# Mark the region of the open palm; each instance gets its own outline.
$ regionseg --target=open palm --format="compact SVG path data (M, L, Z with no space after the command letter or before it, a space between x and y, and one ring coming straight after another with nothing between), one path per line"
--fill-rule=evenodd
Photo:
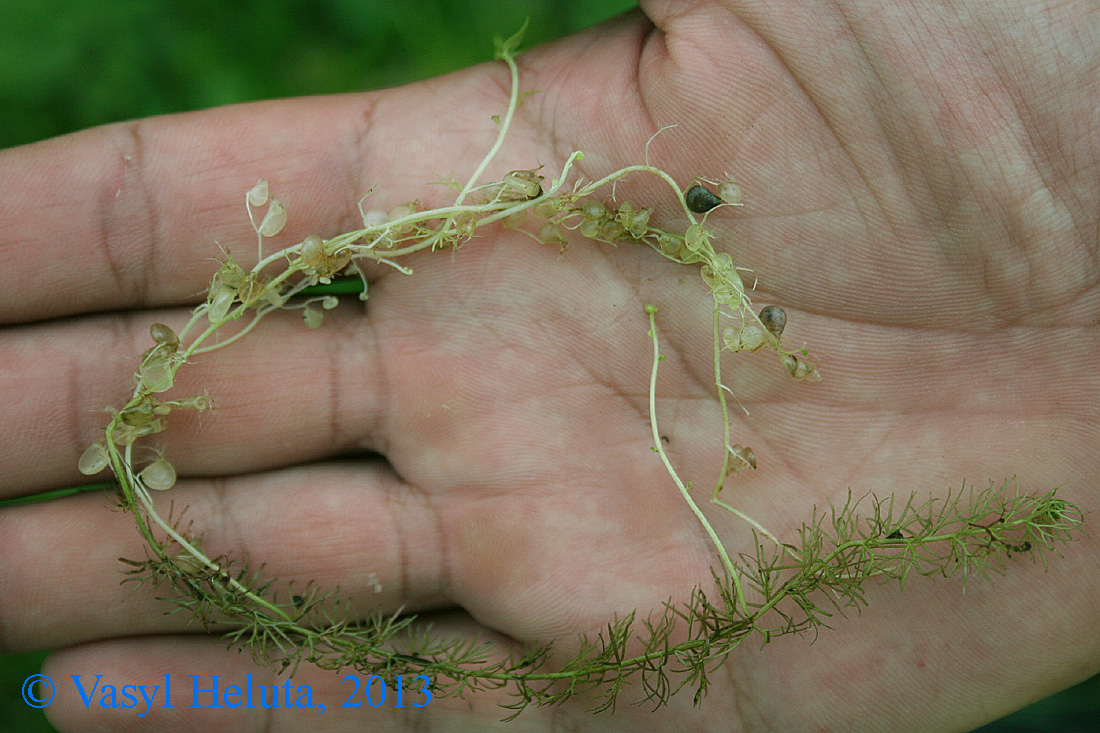
M825 381L796 385L768 353L727 357L727 382L748 412L734 415L735 441L754 447L760 467L729 482L723 497L786 539L817 507L853 492L907 495L1014 477L1029 491L1062 485L1065 497L1088 507L1097 504L1096 345L1100 144L1097 139L1098 37L1078 31L1100 20L1085 4L1007 14L984 3L933 10L872 2L775 9L755 3L647 3L641 12L520 57L526 98L493 173L544 164L552 177L571 150L586 151L581 170L589 180L643 159L651 135L650 160L682 180L733 175L746 189L746 206L714 212L718 248L752 271L753 301L788 309L787 347L806 345ZM563 254L503 228L448 253L418 255L412 278L384 268L371 274L368 306L342 304L315 333L292 317L270 317L247 339L180 372L180 393L208 391L219 407L214 415L174 424L162 444L184 477L170 495L215 552L246 553L272 575L339 587L357 613L403 608L434 615L441 633L489 638L507 649L594 633L622 612L650 610L708 580L715 553L651 448L647 394L652 351L643 304L656 304L663 352L657 415L668 453L683 475L708 494L723 452L710 346L710 297L693 268L673 265L647 249L574 240ZM0 164L12 184L0 196L4 333L0 334L4 492L7 496L76 483L75 458L104 420L99 408L123 401L150 322L180 323L209 280L216 241L246 262L255 244L240 199L264 175L291 210L284 243L354 227L356 198L376 183L371 208L445 195L425 183L470 171L494 136L487 116L505 107L505 70L489 64L415 86L364 95L267 103L109 127L2 153ZM862 618L838 620L814 645L795 637L733 653L702 707L692 709L690 691L661 710L627 706L597 721L605 729L689 725L701 729L963 729L1003 713L1097 670L1097 591L1076 579L1097 563L1096 542L1079 542L1047 571L1020 560L994 587L952 581L871 588ZM46 672L108 674L131 681L214 671L233 678L264 673L211 637L179 635L192 629L144 590L126 599L115 558L143 553L127 518L90 496L0 512L1 647L79 646L55 654ZM467 730L499 717L498 695L435 701L416 713L441 729ZM672 223L677 210L658 182L632 177L616 190ZM581 701L562 710L528 710L515 725L531 731L590 724ZM108 713L61 696L49 711L59 726L76 729ZM381 725L385 708L309 718L312 730ZM750 548L750 529L722 511L705 507L731 551ZM213 711L153 710L165 730L210 727ZM295 712L243 722L256 711L221 711L232 726L294 727ZM339 675L302 670L294 680L345 700Z

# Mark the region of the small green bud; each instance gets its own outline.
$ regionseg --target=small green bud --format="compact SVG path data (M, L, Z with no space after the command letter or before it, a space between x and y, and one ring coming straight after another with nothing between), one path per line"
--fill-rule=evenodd
M709 245L710 233L702 224L697 223L689 226L686 232L684 241L687 249L691 252L698 252Z
M185 409L204 410L211 409L212 405L211 399L206 395L195 395L166 403L181 409Z
M273 236L279 233L284 227L287 221L287 213L285 208L279 200L272 198L267 211L257 230L260 235L265 236Z
M506 186L517 192L527 199L537 198L542 192L541 183L543 181L543 177L537 174L535 170L518 170L507 173L503 180Z
M211 324L224 320L232 304L236 297L236 290L228 285L219 285L210 296L210 307L208 311L208 317Z
M602 227L600 222L598 220L586 218L582 223L579 229L581 235L590 238L598 238L600 235Z
M379 227L383 225L390 219L386 212L379 210L368 210L362 214L364 227L368 228Z
M389 213L389 220L393 221L414 215L418 209L418 202L408 202L410 203L401 204L393 208ZM391 228L394 234L402 234L412 229L412 224L407 223Z
M515 229L523 227L526 221L526 211L522 210L508 215L501 220L504 226Z
M249 204L256 207L261 206L268 202L269 192L269 185L267 179L261 178L249 191L247 197Z
M648 223L651 211L649 209L644 209L634 214L625 226L632 236L639 238L643 237L648 232Z
M130 408L123 411L120 415L121 421L125 424L134 427L138 427L152 422L157 416L155 410L157 402L149 398Z
M732 181L721 183L717 188L717 194L722 201L728 204L741 204L743 197L743 192L740 186Z
M717 253L711 261L712 266L717 273L725 273L733 270L733 261L730 255L723 253Z
M658 238L658 245L662 254L669 256L676 256L680 250L683 242L681 239L667 232L661 232Z
M604 222L599 231L600 238L609 241L614 241L620 239L623 235L625 230L622 224L615 220L609 220Z
M139 477L144 485L150 489L161 491L170 489L176 483L177 477L175 469L168 460L161 456L147 466L139 473Z
M560 210L560 200L551 198L541 201L533 207L533 212L536 217L544 219L548 219L554 216Z
M131 444L140 438L159 433L165 430L166 426L164 421L159 419L144 425L135 427L124 424L116 427L113 433L113 441L118 445L125 446Z
M173 372L170 365L165 362L155 362L146 365L142 368L141 375L142 383L147 390L154 393L160 393L168 390L173 386L174 378Z
M215 280L215 284L212 288L216 288L217 284L224 284L229 287L234 289L240 286L246 278L246 274L242 268L232 259L227 259L219 270Z
M314 308L307 306L303 311L303 320L306 326L312 330L319 328L322 324L324 315L323 312Z
M327 259L322 238L316 235L310 235L305 238L301 244L300 256L302 265L308 268L319 268L325 265Z
M709 265L703 265L700 269L700 275L706 284L713 289L721 282L720 276L716 274L713 268Z
M539 240L543 243L556 243L565 244L566 240L564 235L558 225L551 222L547 222L540 228L539 235Z
M455 217L454 223L455 233L458 237L465 238L471 237L475 232L477 225L477 218L473 212L464 212Z
M732 457L727 470L727 476L733 476L739 473L743 468L748 467L754 469L758 468L755 456L751 448L736 444L727 448Z
M583 216L588 220L593 220L600 219L607 215L607 211L604 205L597 201L588 201L583 205L582 210Z
M765 337L763 331L754 325L747 325L739 329L732 327L726 328L723 333L723 341L727 349L737 352L742 351L755 352L765 344Z
M78 469L82 474L91 476L99 473L109 465L109 455L103 443L97 441L91 444L81 455L78 462Z
M169 351L173 352L177 350L179 345L179 338L171 328L164 324L160 323L153 323L150 328L150 334L155 343L166 347Z
M791 377L797 380L801 380L810 377L820 381L821 377L817 372L814 365L793 355L788 354L782 357L783 362Z

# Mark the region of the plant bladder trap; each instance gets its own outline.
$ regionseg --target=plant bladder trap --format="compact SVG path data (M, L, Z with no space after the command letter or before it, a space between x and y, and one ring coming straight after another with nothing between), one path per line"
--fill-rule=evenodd
M496 121L497 140L447 206L428 210L415 201L386 212L362 209L363 227L326 238L317 234L267 255L263 245L283 229L288 213L262 180L244 195L259 247L259 263L247 271L227 254L212 278L207 295L178 333L162 323L151 326L151 346L141 355L132 395L80 458L79 469L90 476L110 468L117 482L117 496L149 548L146 560L127 559L129 579L169 589L168 600L206 625L217 625L231 646L247 649L257 662L285 671L306 662L327 669L353 668L363 674L431 676L434 696L477 694L481 690L507 689L514 715L530 704L551 705L581 694L594 711L611 709L626 685L641 685L646 699L658 706L686 685L700 703L708 688L708 675L746 639L755 636L765 643L778 635L819 629L833 612L862 607L864 582L904 581L909 575L948 576L1003 571L1013 555L1044 559L1055 544L1069 540L1082 523L1081 510L1049 493L1029 496L1010 482L981 489L965 487L943 497L848 501L825 511L807 506L808 519L794 537L781 538L721 498L724 482L768 459L734 440L721 356L728 351L749 359L770 353L792 380L812 382L823 378L805 349L789 350L782 341L788 314L775 304L756 311L732 257L715 249L708 218L730 214L744 195L735 181L699 178L684 185L647 160L586 183L572 172L583 153L573 151L550 181L540 165L485 183L483 174L504 144L522 96L514 56L520 34L498 45L497 57L511 70L509 106ZM151 492L170 490L177 480L172 462L149 445L180 411L210 411L213 401L205 394L176 394L176 374L210 351L233 346L274 310L298 310L306 328L318 328L343 293L369 298L360 262L379 263L412 275L402 261L416 252L441 250L448 258L485 227L519 228L539 242L564 249L567 232L592 240L595 246L645 247L702 278L711 296L715 406L722 416L724 456L713 486L693 487L684 482L667 454L658 427L657 376L662 360L659 309L645 304L653 355L648 388L653 457L667 469L669 491L678 491L714 546L713 585L655 609L626 609L596 634L584 637L569 656L539 646L516 658L499 657L491 646L439 637L412 615L378 614L358 620L345 617L337 594L311 585L299 595L281 595L242 558L208 556L197 533L155 510ZM615 183L629 176L654 176L683 213L661 222L644 203L615 200ZM698 505L706 500L750 524L757 542L750 552L730 553ZM220 331L234 323L231 337Z

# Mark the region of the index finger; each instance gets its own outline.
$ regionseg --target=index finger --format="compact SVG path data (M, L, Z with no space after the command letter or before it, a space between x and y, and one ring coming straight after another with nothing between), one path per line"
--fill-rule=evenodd
M288 224L267 251L295 244L311 234L326 236L359 225L358 199L373 190L365 208L388 210L418 198L427 206L454 196L446 187L429 184L470 175L497 135L491 116L508 108L509 74L503 64L487 63L424 82L376 92L262 102L114 124L0 152L0 223L0 325L90 312L198 303L216 268L210 261L224 247L246 268L256 262L256 238L245 209L245 193L262 177L289 210ZM620 167L619 156L635 156L653 132L637 95L637 58L651 39L649 22L634 14L615 24L531 51L518 59L525 88L541 92L526 100L488 175L564 160L564 151L595 144L607 148L607 160L576 166L585 173ZM581 55L602 74L582 84L560 70ZM614 91L616 114L609 113L605 98ZM592 125L593 119L614 118L615 125ZM567 106L557 102L559 94L571 100Z
M468 146L450 145L456 135L468 140L477 131L455 125L453 116L415 132L400 124L428 91L419 85L396 92L383 92L247 104L200 112L114 124L0 152L0 177L9 183L0 194L0 272L0 323L38 320L87 312L171 305L196 301L209 283L220 245L246 266L255 263L257 242L245 208L245 193L263 176L290 212L286 228L266 246L279 249L302 240L305 236L352 225L359 217L355 202L376 180L394 180L393 171L408 171L416 160L451 160ZM432 173L404 174L371 199L371 206L392 206L412 195ZM482 85L481 95L498 96L499 85ZM493 136L491 125L480 125L487 140ZM470 105L484 109L492 103L484 99Z

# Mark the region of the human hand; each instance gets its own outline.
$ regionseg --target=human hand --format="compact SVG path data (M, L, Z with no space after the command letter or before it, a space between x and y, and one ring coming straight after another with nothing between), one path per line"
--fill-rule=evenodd
M722 247L760 278L754 301L782 304L792 316L784 341L807 343L827 379L817 386L794 386L766 355L731 357L730 386L752 415L734 423L737 441L754 446L761 468L730 482L723 496L786 539L815 506L853 491L911 492L1016 475L1025 489L1065 485L1065 496L1088 506L1097 434L1076 411L1097 391L1085 359L1096 333L1088 254L1096 252L1096 142L1086 136L1097 79L1074 65L1089 49L1054 22L1049 41L1022 32L996 11L973 8L970 22L845 6L794 18L786 11L698 4L683 12L655 3L643 6L661 31L637 16L530 53L521 59L527 98L498 168L552 167L574 148L589 179L638 161L657 126L678 123L653 141L650 158L682 180L730 172L746 187L746 207L712 217ZM179 389L209 390L220 408L212 417L172 426L162 443L184 478L170 495L215 552L245 552L271 575L340 586L356 614L400 608L437 615L444 632L488 635L504 650L597 631L616 613L652 609L708 580L714 552L650 450L646 393L651 351L642 303L658 304L664 352L657 417L682 475L705 487L719 469L721 425L711 387L708 298L693 273L644 250L576 242L563 255L505 230L450 254L418 257L413 278L378 269L366 311L343 305L317 333L274 315L247 339L188 368ZM423 195L436 173L471 169L493 133L483 118L500 107L503 71L489 65L409 88L353 97L268 103L97 130L4 153L6 246L4 361L6 495L76 483L75 459L104 418L97 410L125 399L133 356L146 348L148 323L185 321L184 308L209 283L214 238L245 259L252 235L238 201L258 175L270 178L292 211L284 242L354 224L356 195L380 182L370 204L388 207ZM684 694L660 711L622 706L601 727L672 726L895 728L902 708L914 729L970 726L1095 670L1096 649L1080 642L1097 600L1076 578L1095 560L1095 544L1078 543L1047 572L1022 562L994 586L914 583L904 592L870 587L863 617L839 621L812 646L798 638L733 653L698 710ZM6 648L83 645L54 655L55 674L115 668L134 678L202 668L239 678L254 668L214 639L186 635L182 616L163 617L153 593L119 589L117 558L143 554L126 516L103 511L101 497L84 497L0 512L9 599L0 612ZM500 712L490 694L465 703L439 699L419 712L440 725L463 726ZM706 507L729 548L749 548L752 536L733 517ZM81 726L101 712L61 699L49 709L60 725ZM585 724L581 701L563 711L529 709L520 720L537 729L564 715ZM633 178L619 192L640 202L664 201L661 187ZM313 687L341 700L340 676L302 671ZM211 721L177 708L179 728ZM1013 66L1058 50L1058 64ZM945 701L943 680L968 680ZM318 722L347 725L333 710ZM945 610L958 624L944 636Z

